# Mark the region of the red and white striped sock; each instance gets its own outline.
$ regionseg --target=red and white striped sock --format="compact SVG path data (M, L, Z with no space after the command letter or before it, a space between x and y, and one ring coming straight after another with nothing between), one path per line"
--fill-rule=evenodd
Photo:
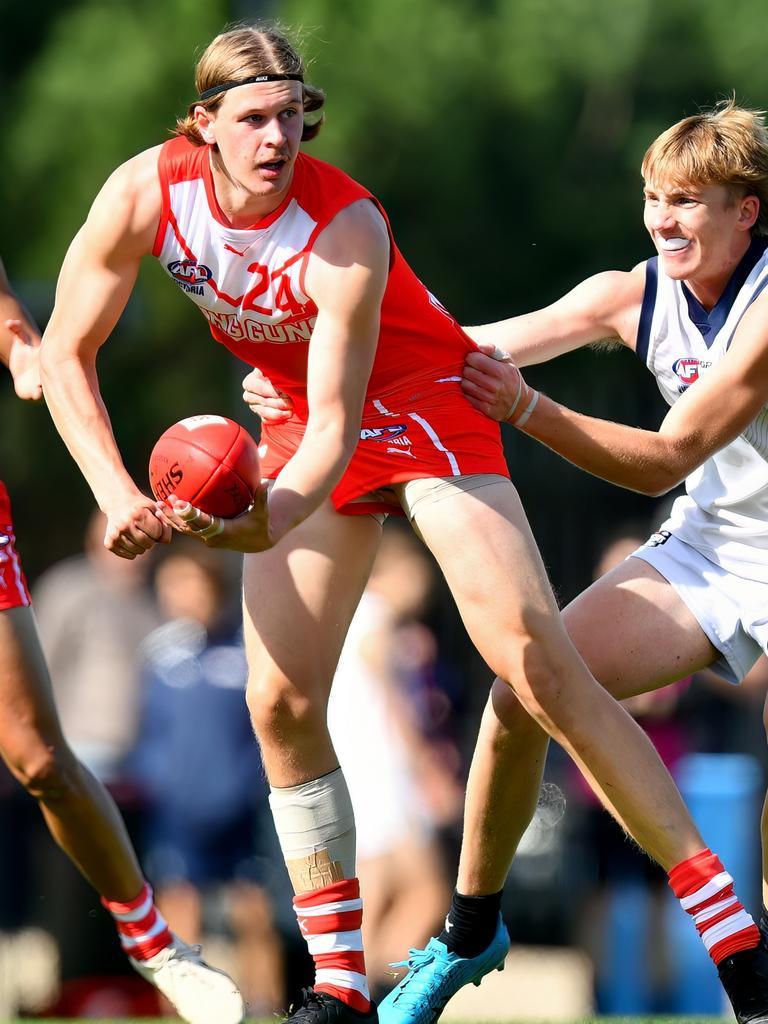
M746 911L734 893L733 879L725 870L720 860L708 848L680 863L669 872L669 884L684 910L690 914L706 948L715 964L734 953L758 946L760 934L752 918Z
M152 888L145 882L137 898L128 903L110 901L102 897L101 903L108 910L115 920L122 948L131 959L145 962L169 946L173 941L171 933L166 922L154 904Z
M316 965L315 991L328 993L361 1012L367 1012L371 1006L366 976L361 929L362 921L362 905L358 878L340 881L316 890L296 895L293 901L300 929Z

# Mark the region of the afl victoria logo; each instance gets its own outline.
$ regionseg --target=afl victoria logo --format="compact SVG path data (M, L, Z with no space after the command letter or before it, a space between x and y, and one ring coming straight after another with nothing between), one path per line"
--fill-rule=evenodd
M171 261L167 266L170 273L177 281L187 285L199 285L206 282L211 279L212 275L211 269L193 259Z
M363 428L360 432L360 436L361 440L375 441L379 442L390 441L404 434L408 428L406 424L397 424L384 427L372 428Z
M685 357L675 361L672 368L674 372L682 384L689 386L698 380L699 376L700 362L697 358L689 357Z

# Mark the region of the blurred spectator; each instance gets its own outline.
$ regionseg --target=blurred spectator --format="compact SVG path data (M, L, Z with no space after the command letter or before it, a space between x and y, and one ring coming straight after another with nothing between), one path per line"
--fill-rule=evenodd
M143 639L160 622L148 581L151 559L116 559L103 545L106 518L95 508L86 524L82 553L54 564L40 576L32 592L41 642L50 670L54 695L65 735L78 758L108 787L133 838L140 809L138 792L127 781L121 767L135 740L140 703L138 650ZM38 829L31 834L27 882L36 902L31 917L53 936L59 949L64 1006L73 986L108 992L124 984L129 991L143 994L145 986L134 974L120 949L111 920L99 908L94 892ZM73 920L83 921L83 925L73 932ZM85 1005L84 996L74 1002ZM120 1005L131 1006L124 998Z
M329 708L329 729L350 790L357 827L357 865L364 902L363 931L368 977L372 992L391 987L390 962L401 958L404 948L425 941L439 922L450 891L437 835L438 827L454 822L460 813L463 794L452 772L457 757L444 758L444 750L425 736L430 724L425 720L431 703L431 678L437 655L435 637L420 620L435 577L429 559L410 532L388 523L370 581L351 624L334 679Z
M140 703L137 652L143 638L158 625L158 615L147 579L151 558L129 560L117 558L103 546L106 517L96 509L89 520L85 536L84 553L56 564L41 575L33 593L41 638L53 681L54 692L65 734L78 757L105 783L118 783L122 762L135 740Z
M265 885L274 871L268 856L257 856L256 830L267 844L273 839L274 829L267 809L265 780L245 701L246 669L239 610L228 598L234 591L227 554L208 549L196 542L177 537L157 567L155 582L158 605L166 621L144 641L143 705L139 735L130 763L146 797L144 857L160 909L173 929L198 942L203 932L211 933L215 911L233 938L235 962L229 966L253 1014L262 1015L275 1010L283 1004L283 955Z

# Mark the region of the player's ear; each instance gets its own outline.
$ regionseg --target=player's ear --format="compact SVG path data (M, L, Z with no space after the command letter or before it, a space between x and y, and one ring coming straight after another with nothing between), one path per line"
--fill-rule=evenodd
M197 105L194 109L193 115L197 123L198 129L203 139L207 144L212 145L216 143L215 132L215 115L212 116L211 112L201 105Z
M754 195L745 195L741 201L740 218L740 225L747 229L752 228L757 221L760 211L760 201L758 197Z

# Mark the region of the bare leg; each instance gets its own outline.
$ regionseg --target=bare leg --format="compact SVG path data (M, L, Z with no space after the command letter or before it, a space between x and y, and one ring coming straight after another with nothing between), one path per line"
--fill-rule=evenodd
M571 640L598 681L618 700L663 686L711 664L718 654L687 607L664 578L642 559L631 558L609 572L573 601L562 613ZM460 892L474 896L500 890L517 845L534 812L548 738L500 679L495 680L479 733L467 787L464 834L457 887ZM665 643L660 645L655 638L664 635ZM610 624L610 628L596 628L595 624Z
M142 888L143 877L119 811L101 783L77 760L63 737L54 704L50 680L41 649L32 612L28 606L0 611L0 754L14 775L38 802L52 836L81 872L101 895L113 901L131 902Z
M421 507L417 525L442 567L472 640L493 670L510 684L527 711L568 750L608 809L643 848L667 870L705 848L705 844L653 746L638 725L592 677L566 633L517 494L510 483L503 482Z
M485 895L498 892L503 888L508 871L518 845L535 812L550 737L526 711L506 684L498 679L494 683L482 719L469 773L465 801L462 847L456 888L463 895Z
M248 702L270 785L284 788L320 777L339 767L326 724L328 696L344 638L368 578L380 537L381 527L371 516L342 516L324 506L267 552L244 557L245 640L249 666Z
M361 928L362 912L355 866L355 834L353 808L327 727L327 703L342 644L369 575L382 529L371 516L340 516L327 503L285 537L274 549L244 558L244 613L246 648L249 666L248 703L270 785L270 804L285 862L295 891L294 908L318 969L312 999L343 1001L365 1015L372 1014L365 971ZM343 939L338 939L337 906L345 907ZM348 728L362 728L362 723L349 720ZM301 1007L294 1016L305 1016Z

